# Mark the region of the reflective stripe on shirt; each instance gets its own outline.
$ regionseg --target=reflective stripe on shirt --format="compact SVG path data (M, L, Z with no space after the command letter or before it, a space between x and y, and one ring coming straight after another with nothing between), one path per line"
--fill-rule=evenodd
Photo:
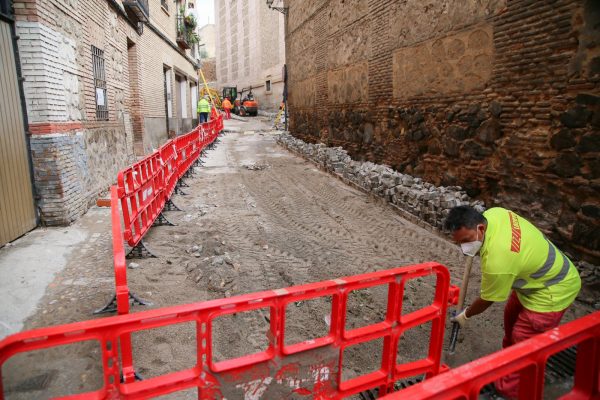
M556 260L556 255L557 251L554 245L546 239L549 246L547 259L541 267L529 276L533 279L539 279L545 276L550 271ZM562 252L558 251L558 252L562 258L563 262L561 269L557 275L543 283L546 288L561 282L568 274L570 266L569 260L567 258ZM538 290L543 288L522 288L529 283L526 279L518 278L513 282L512 288L518 290L525 295L533 293Z

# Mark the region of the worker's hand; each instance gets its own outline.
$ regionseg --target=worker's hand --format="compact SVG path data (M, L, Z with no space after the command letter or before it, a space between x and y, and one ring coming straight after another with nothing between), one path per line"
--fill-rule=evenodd
M451 319L452 322L456 322L463 328L466 326L467 322L469 319L466 315L466 309L464 309L461 313Z

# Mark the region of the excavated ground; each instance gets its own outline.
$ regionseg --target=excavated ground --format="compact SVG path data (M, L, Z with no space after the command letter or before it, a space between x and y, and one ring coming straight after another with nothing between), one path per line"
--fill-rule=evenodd
M401 218L395 211L318 169L312 164L288 152L275 142L275 133L257 120L246 124L238 123L242 131L226 134L188 183L187 196L174 196L173 201L185 211L165 213L177 225L152 228L145 240L158 257L129 261L128 279L131 290L157 307L183 304L296 285L434 260L449 267L455 284L459 285L464 260L457 246ZM89 319L91 310L98 307L110 297L112 289L112 258L109 228L99 223L97 236L78 251L48 290L41 309L25 325L30 328ZM32 398L75 392L101 386L101 369L98 346L91 343L16 357L3 369L5 389L10 398ZM183 324L133 335L135 368L145 378L191 367L195 361L195 327L191 324ZM251 312L220 320L214 327L214 355L217 361L265 349L268 325L266 312ZM498 304L476 319L462 332L457 354L445 357L446 364L456 366L499 349L502 332L502 305ZM330 303L326 300L297 303L288 309L289 342L321 335L327 330ZM351 296L348 312L349 325L355 327L380 322L385 314L386 290L359 291ZM345 379L377 369L382 343L375 341L347 355L343 373ZM429 334L425 328L412 330L401 342L399 360L419 359L426 354ZM405 297L405 310L420 308L432 300L434 283L430 278L412 281ZM468 298L475 298L479 285L479 266L476 260ZM578 304L566 313L565 322L591 311ZM195 394L190 391L168 398L194 398ZM135 305L133 312L148 309ZM97 217L106 220L106 212Z

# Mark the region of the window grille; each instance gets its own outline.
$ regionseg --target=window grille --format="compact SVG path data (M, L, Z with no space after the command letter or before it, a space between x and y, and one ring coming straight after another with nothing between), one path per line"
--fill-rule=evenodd
M164 9L168 10L169 6L168 8L168 4L167 0L161 0L161 5Z
M9 0L0 0L0 14L8 18L12 18L12 12L11 1Z
M270 92L271 90L271 80L267 80L266 83L266 92Z
M96 116L97 120L108 120L108 111L107 90L105 74L104 55L104 51L93 46L92 47L92 54L93 72L96 103Z

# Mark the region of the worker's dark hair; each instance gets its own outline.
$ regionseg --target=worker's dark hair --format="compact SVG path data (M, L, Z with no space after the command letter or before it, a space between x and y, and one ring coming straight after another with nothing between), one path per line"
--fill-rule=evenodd
M452 208L444 223L444 228L448 231L453 232L462 228L465 227L469 229L473 229L480 224L486 224L487 222L484 216L473 208L465 205Z

